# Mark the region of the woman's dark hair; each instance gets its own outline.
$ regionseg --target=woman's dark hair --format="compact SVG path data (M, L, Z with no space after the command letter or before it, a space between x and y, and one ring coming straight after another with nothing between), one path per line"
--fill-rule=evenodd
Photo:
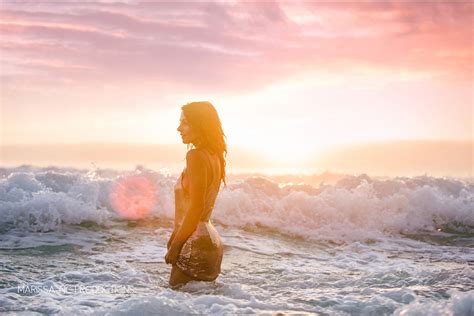
M223 131L220 119L216 110L210 102L204 101L197 102L192 102L182 106L182 110L186 119L197 136L199 140L199 147L207 149L219 157L221 168L221 180L226 186L226 171L225 173L226 162L225 158L227 154L227 147L225 139L226 137Z

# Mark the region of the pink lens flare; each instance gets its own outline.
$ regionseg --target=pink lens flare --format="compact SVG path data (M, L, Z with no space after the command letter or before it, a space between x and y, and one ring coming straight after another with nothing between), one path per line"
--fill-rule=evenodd
M114 210L124 218L134 220L141 219L149 215L154 207L156 206L158 200L157 193L157 186L149 179L145 176L141 175L135 175L123 178L117 181L109 193L109 199Z

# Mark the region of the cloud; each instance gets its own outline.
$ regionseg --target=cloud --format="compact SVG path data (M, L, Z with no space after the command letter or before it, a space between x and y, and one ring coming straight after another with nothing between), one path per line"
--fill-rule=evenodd
M172 82L178 85L204 90L235 91L259 88L298 73L324 71L344 73L361 64L376 68L432 73L452 78L472 80L472 4L457 2L398 2L336 2L253 2L217 3L202 2L190 3L80 3L76 2L27 4L13 3L2 4L1 25L2 67L10 69L7 84L15 85L15 78L23 78L24 74L34 74L33 80L54 83L61 80L65 82L119 82L125 78L129 82Z

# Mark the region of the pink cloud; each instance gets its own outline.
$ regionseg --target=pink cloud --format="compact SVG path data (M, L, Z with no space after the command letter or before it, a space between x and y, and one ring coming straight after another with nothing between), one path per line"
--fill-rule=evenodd
M15 57L36 62L15 63L22 74L41 66L42 74L53 81L57 79L103 81L121 81L123 77L130 81L168 81L204 89L217 89L229 91L258 88L299 72L326 70L342 73L352 65L364 64L376 67L440 73L452 79L472 79L472 4L447 2L438 3L404 2L382 3L378 2L362 3L291 2L193 3L147 3L133 4L67 3L43 3L36 6L8 3L2 8L1 41L3 56L2 64L8 64ZM81 65L75 68L70 65Z

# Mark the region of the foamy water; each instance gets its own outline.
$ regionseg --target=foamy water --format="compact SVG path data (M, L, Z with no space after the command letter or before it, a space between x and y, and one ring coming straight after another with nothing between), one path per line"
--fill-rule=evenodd
M336 184L313 186L306 184L279 183L270 177L230 177L228 187L222 190L216 202L213 219L225 245L222 275L214 283L192 282L178 292L167 287L170 269L164 262L167 239L171 233L174 210L173 188L177 175L140 168L128 172L113 170L86 170L22 166L10 169L0 169L0 312L60 314L175 314L312 313L327 314L474 315L474 182L470 179L436 178L427 176L380 179L363 175L342 177ZM130 220L114 210L110 191L125 178L139 175L154 184L156 200L150 214L141 220Z

